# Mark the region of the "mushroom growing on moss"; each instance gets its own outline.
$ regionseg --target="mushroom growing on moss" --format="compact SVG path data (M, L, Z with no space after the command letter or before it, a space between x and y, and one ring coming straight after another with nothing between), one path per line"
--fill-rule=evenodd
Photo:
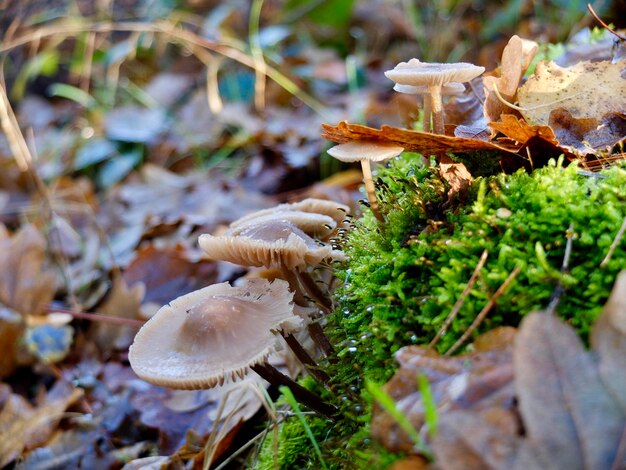
M326 152L338 160L345 162L353 162L360 161L362 169L365 187L368 200L371 209L374 215L380 222L384 222L384 218L380 212L378 202L375 193L375 187L373 182L370 162L374 162L383 161L399 155L404 151L404 148L396 145L376 142L359 141L355 141L337 145L331 148Z
M249 370L253 370L274 385L288 385L296 397L308 406L326 415L334 414L334 407L325 403L316 395L300 386L266 362L270 354L280 348L280 335L288 335L302 327L303 320L293 313L292 295L285 281L277 280L271 283L267 280L253 279L240 286L234 287L226 283L212 285L180 297L163 307L141 328L129 350L129 360L132 368L139 377L150 383L180 389L194 389L211 388L226 381L241 379Z
M454 82L462 83L467 82L480 75L484 72L485 68L468 63L426 63L414 58L406 62L401 62L393 69L385 72L385 76L400 85L423 86L428 88L430 95L433 130L435 134L444 134L444 124L441 86Z

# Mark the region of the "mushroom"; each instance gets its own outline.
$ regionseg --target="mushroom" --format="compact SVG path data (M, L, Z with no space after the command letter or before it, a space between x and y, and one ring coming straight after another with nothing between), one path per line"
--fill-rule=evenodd
M245 223L256 218L267 215L295 211L320 214L333 218L337 224L341 223L349 209L346 205L333 201L316 198L306 198L304 200L292 203L284 203L268 209L265 209L248 214L231 223L231 228L236 224Z
M375 193L375 189L372 176L370 161L383 161L401 154L405 148L395 145L386 143L362 141L354 141L337 145L331 148L326 152L338 160L345 162L351 162L360 161L368 200L371 210L378 221L384 222L384 218L379 210L379 205Z
M396 83L393 88L397 92L406 94L425 95L430 94L429 90L427 86L420 86L404 85ZM431 132L431 101L429 97L423 96L423 128L424 132ZM461 95L466 89L462 83L452 82L442 86L441 91L441 96L448 96Z
M228 229L223 235L217 236L202 234L199 238L199 245L211 259L226 261L245 266L262 266L280 270L282 277L287 280L296 296L296 304L307 305L306 298L302 291L329 312L332 308L332 303L327 293L323 292L307 270L307 265L318 265L325 259L343 259L344 255L341 251L333 250L327 245L321 245L314 239L287 220L279 219L262 220L259 224ZM309 325L309 330L314 340L327 356L333 351L318 324L314 322Z
M280 280L270 281L254 278L241 286L234 287L226 283L215 284L179 297L163 307L141 328L129 350L129 361L136 374L145 381L155 384L180 389L195 389L210 388L228 381L241 379L252 369L273 385L287 385L302 403L328 416L334 414L335 409L321 400L318 396L300 386L269 364L267 360L270 354L280 348L279 335L288 336L302 326L303 320L293 313L292 302L293 294L289 292L287 282Z
M285 220L293 224L305 233L313 237L320 238L324 238L330 235L336 227L337 223L332 217L318 213L295 210L286 210L282 211L278 210L259 215L251 214L230 223L230 229L242 229L274 220Z
M406 62L399 63L394 69L384 72L386 77L400 85L425 86L429 89L434 133L439 134L444 134L444 124L442 102L442 86L454 82L462 83L467 82L480 75L484 72L485 68L468 63L426 63L414 58Z

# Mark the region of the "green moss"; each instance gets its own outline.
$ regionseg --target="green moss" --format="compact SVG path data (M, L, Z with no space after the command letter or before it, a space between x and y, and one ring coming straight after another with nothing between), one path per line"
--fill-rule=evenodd
M464 201L445 202L447 187L432 170L421 169L417 159L403 159L394 163L380 173L379 194L388 222L382 231L370 214L361 219L344 247L350 259L346 268L337 275L344 284L340 292L342 307L335 315L336 335L344 338L340 355L352 357L366 379L380 382L388 379L395 368L392 353L405 344L428 344L438 331L468 282L483 251L487 249L488 259L449 331L437 345L440 350L447 350L462 334L515 267L520 265L522 269L476 333L501 325L517 325L524 314L547 307L558 283L567 289L556 311L575 326L584 338L608 296L617 272L626 266L626 252L617 249L607 266L599 268L626 214L626 170L615 167L596 177L580 176L573 165L565 169L554 163L529 175L523 172L478 179ZM569 272L561 273L567 237L573 238Z

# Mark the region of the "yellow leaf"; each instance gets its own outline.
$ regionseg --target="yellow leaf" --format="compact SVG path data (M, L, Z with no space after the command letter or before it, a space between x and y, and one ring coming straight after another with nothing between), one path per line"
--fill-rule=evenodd
M539 62L534 74L518 91L518 100L522 115L530 125L549 125L550 115L554 110L565 110L575 118L593 118L599 120L608 113L624 113L626 109L626 60L614 64L609 61L594 62L582 61L569 68L563 68L553 62Z

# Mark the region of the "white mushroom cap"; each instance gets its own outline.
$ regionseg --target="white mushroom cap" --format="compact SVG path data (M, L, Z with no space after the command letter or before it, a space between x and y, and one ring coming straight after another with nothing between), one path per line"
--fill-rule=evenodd
M408 94L418 94L422 95L430 93L427 86L420 86L404 85L397 83L393 86L393 90L398 92ZM451 82L443 85L441 90L441 94L449 96L463 94L465 90L465 86L461 83L457 82Z
M376 161L383 161L396 156L403 152L404 148L396 145L384 143L361 141L354 141L337 145L331 148L326 152L338 160L345 162L354 162L363 160Z
M399 63L394 69L384 72L385 76L398 84L416 86L426 86L441 85L452 82L457 82L462 83L467 82L480 75L484 72L485 68L468 63L426 63L414 58L406 62Z
M285 220L268 220L261 223L228 230L224 235L218 236L204 234L199 237L199 245L211 259L226 261L245 266L263 266L269 268L303 269L307 265L316 265L326 258L342 259L345 255L341 252L332 250L330 246L320 244L289 221Z
M269 355L280 347L276 331L293 332L302 327L303 319L293 314L292 295L286 281L276 280L271 283L263 279L250 279L243 286L233 287L227 283L215 284L180 297L163 307L141 328L129 350L129 358L132 368L139 377L151 383L173 388L188 389L210 388L225 381L243 377L252 365L265 362Z
M239 230L243 228L275 220L285 220L293 224L305 233L314 237L324 238L330 234L336 227L337 223L333 218L319 213L307 212L296 210L274 210L261 215L255 214L250 214L231 223L230 226L231 231L235 229Z
M334 219L337 224L341 223L349 211L349 207L343 204L333 201L315 198L309 198L293 203L284 203L271 208L258 211L246 215L231 223L231 228L240 225L238 224L246 223L252 219L256 219L267 215L295 211L325 215ZM305 233L306 230L300 227Z

